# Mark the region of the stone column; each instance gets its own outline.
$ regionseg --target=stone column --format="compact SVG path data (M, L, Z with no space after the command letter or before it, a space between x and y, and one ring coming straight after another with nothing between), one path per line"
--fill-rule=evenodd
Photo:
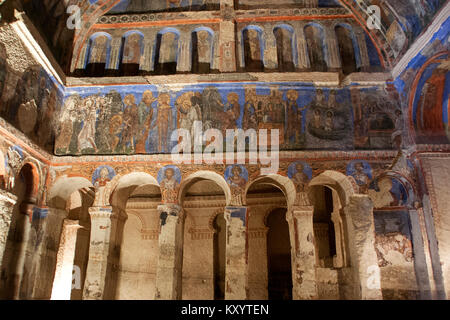
M344 234L342 225L342 221L340 213L340 210L336 210L331 213L331 219L333 223L335 232L336 254L336 255L333 259L333 265L335 268L339 268L344 267L346 259L345 257Z
M269 25L265 25L263 39L265 39L264 60L264 67L268 69L277 69L278 67L277 45L275 36L272 29L272 27L269 23Z
M89 252L89 259L87 267L83 296L83 300L99 300L103 299L105 292L106 273L108 262L111 232L112 207L92 207L88 209L91 219L91 230Z
M77 236L77 232L80 227L78 220L71 220L67 219L64 220L57 257L56 268L51 297L52 300L70 300L71 296L72 282L72 276L73 270Z
M426 258L425 251L424 240L422 236L422 232L420 227L419 212L415 209L409 209L409 214L411 225L412 242L413 246L414 260L414 267L421 300L432 300L432 293Z
M13 299L15 300L20 299L20 290L23 277L28 243L30 231L34 205L35 204L24 202L20 206L20 213L17 218L16 225L16 233L18 236L18 240L16 237L15 250L17 253L15 266L13 270L11 270L12 290L11 290Z
M4 190L0 190L0 267L1 269L3 257L5 250L8 235L11 223L13 210L17 200L16 196Z
M190 46L191 40L191 35L190 31L186 31L181 33L179 41L179 48L178 55L177 68L177 72L182 72L186 73L191 71L191 44Z
M361 71L364 72L369 72L370 70L370 62L365 36L365 32L364 34L363 30L360 30L356 31L356 37L359 49L360 55Z
M375 233L373 213L373 204L368 195L354 195L350 197L349 202L345 208L348 234L351 267L353 271L354 287L354 299L382 299L380 276L380 269L378 265L378 261L375 249Z
M248 220L247 207L226 207L224 215L226 222L226 249L225 282L225 300L244 300L248 299L248 233L247 235Z
M113 38L111 42L110 58L109 63L108 70L118 70L121 62L121 56L120 51L122 44L122 39L121 37L119 38Z
M153 57L153 49L156 35L155 34L151 34L150 36L149 34L149 38L145 38L144 41L143 45L144 45L143 55L141 56L140 69L145 72L149 72L154 70L154 65L152 61Z
M235 14L234 9L234 0L221 0L220 3L221 16L222 20L220 23L219 38L218 42L219 48L219 54L220 58L219 69L220 72L236 72L236 54L235 31L235 25L234 18Z
M156 277L156 281L155 300L177 300L181 299L182 272L183 252L184 226L184 215L181 207L175 204L164 204L157 207L160 217L159 253Z
M316 263L313 226L313 215L314 207L310 206L295 206L291 212L288 212L287 219L290 227L291 245L293 290L292 296L294 300L316 299L318 297L315 271Z
M304 23L300 23L296 25L297 40L298 62L298 68L303 71L307 70L309 67L309 59L306 40L304 32Z
M235 32L235 23L232 21L220 21L219 48L220 57L219 72L236 72L236 53Z
M325 32L325 41L328 55L327 59L328 63L328 70L333 72L337 71L342 68L341 63L340 55L339 52L339 48L337 39L336 34L332 25L329 25L324 28Z

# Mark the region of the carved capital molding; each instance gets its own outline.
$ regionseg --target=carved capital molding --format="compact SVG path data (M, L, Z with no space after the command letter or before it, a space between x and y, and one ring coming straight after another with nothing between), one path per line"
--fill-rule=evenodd
M158 240L159 236L159 232L158 230L142 229L140 231L142 241L143 240Z
M107 206L105 207L90 207L89 209L89 213L91 217L91 219L104 218L111 218L113 213L112 207L111 206Z
M191 239L194 240L198 240L213 239L214 235L217 232L208 228L191 228L187 231L191 234Z

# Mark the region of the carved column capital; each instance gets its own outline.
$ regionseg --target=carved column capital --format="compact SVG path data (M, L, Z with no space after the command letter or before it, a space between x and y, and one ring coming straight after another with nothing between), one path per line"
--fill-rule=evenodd
M107 206L103 207L90 207L89 209L89 213L91 217L91 219L102 218L111 218L112 214L113 214L112 207L110 206Z

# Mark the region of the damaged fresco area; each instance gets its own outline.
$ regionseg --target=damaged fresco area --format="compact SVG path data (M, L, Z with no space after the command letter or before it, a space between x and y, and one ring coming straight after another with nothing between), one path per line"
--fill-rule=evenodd
M279 142L280 150L347 149L392 149L397 147L396 136L401 138L402 126L402 114L395 102L396 97L383 88L345 89L316 88L312 86L293 84L272 84L243 83L227 85L212 84L190 85L180 88L141 85L133 86L121 86L110 88L71 88L67 90L65 100L59 115L55 153L59 155L100 154L146 154L169 153L178 142L170 140L172 132L177 129L186 129L193 135L194 121L202 121L204 131L211 128L219 129L225 138L227 129L259 130L267 129L269 134L271 129L278 129L280 134Z
M6 62L0 58L0 91L0 97L2 97L0 112L0 116L20 130L34 142L47 151L52 152L54 145L54 130L58 112L63 99L62 91L57 83L40 67L36 66L27 68L25 72L20 76L16 84L12 85L10 81L1 81L8 78L8 71ZM10 92L14 92L12 96Z
M408 201L408 192L402 182L396 178L388 177L383 177L372 182L368 193L374 203L375 241L375 248L381 273L381 280L383 296L386 299L418 299L418 292L415 286L416 280L414 274L414 258L410 218L406 205Z
M380 8L381 32L386 39L392 49L395 58L400 58L423 31L428 26L432 19L440 9L446 2L445 0L356 0L352 0L356 6L360 6L364 10L373 4Z

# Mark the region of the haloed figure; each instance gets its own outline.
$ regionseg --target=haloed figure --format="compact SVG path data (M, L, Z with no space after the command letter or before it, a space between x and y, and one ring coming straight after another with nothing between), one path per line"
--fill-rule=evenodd
M158 98L158 107L157 124L158 128L159 148L159 152L167 151L168 145L168 134L172 129L172 124L173 118L172 113L172 109L170 105L170 101L171 99L169 93L161 93Z

